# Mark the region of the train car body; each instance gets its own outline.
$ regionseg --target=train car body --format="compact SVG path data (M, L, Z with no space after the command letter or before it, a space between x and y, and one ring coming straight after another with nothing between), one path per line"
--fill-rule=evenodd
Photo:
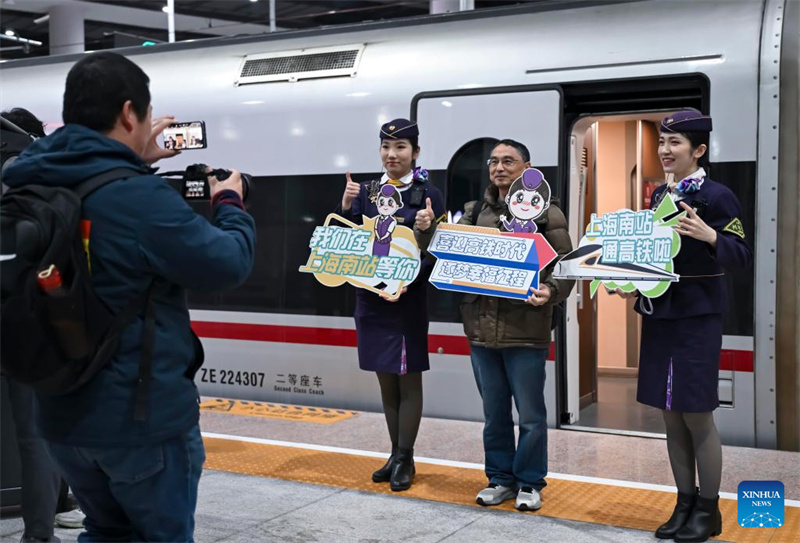
M224 293L190 293L193 323L206 348L206 363L196 380L203 394L273 402L372 410L381 409L375 376L357 369L351 288L327 289L297 270L305 261L311 232L340 201L347 169L360 181L379 176L378 125L396 117L411 116L421 124L421 164L445 193L449 210L455 214L480 193L480 181L461 181L454 171L481 160L489 138L512 138L525 142L569 219L574 243L580 238L580 151L587 126L601 118L657 119L666 112L693 106L713 115L711 143L714 178L728 185L742 201L745 228L755 256L755 268L730 275L731 311L726 315L720 388L725 400L716 417L725 443L764 447L778 446L777 411L781 367L797 376L797 343L781 352L775 345L780 312L797 315L797 287L785 272L779 277L777 243L797 249L796 231L784 226L795 217L778 217L778 187L796 187L797 172L779 170L782 149L797 149L796 121L781 119L782 91L797 94L796 68L790 88L780 70L788 63L797 67L797 50L785 52L783 34L798 27L784 16L797 2L778 0L706 0L702 2L559 2L539 7L502 9L326 29L207 40L122 51L149 74L155 115L170 113L185 121L205 120L209 148L181 154L162 167L173 171L195 162L240 169L255 177L249 207L258 225L258 247L254 275L240 288ZM425 377L425 415L474 420L483 417L454 296L431 292L431 370ZM64 77L80 55L8 62L2 68L2 108L25 106L51 125L60 124ZM571 296L555 333L546 382L550 426L578 424L578 294ZM798 388L783 394L795 419L787 419L787 436L795 435ZM322 55L330 65L309 64L308 55ZM307 62L301 74L292 62Z

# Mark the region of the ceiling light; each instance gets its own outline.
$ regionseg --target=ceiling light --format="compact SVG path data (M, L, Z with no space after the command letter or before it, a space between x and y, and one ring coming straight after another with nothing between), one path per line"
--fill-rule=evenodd
M15 34L15 32L13 30L9 29L5 31L5 35L10 36L14 36Z
M162 8L162 12L167 13L169 13L169 6L163 6Z
M254 3L258 1L259 0L250 0L251 3Z

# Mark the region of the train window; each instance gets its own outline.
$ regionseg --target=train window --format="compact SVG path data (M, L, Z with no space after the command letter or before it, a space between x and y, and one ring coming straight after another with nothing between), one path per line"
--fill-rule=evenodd
M445 192L446 208L451 214L450 220L457 222L464 210L464 205L468 202L482 199L485 190L489 184L489 175L486 161L498 139L489 137L484 137L471 140L461 146L454 154L450 160L445 174ZM428 307L430 320L437 322L460 322L459 305L461 294L437 290L429 285Z
M484 191L489 186L489 173L486 161L495 145L499 140L489 137L484 137L467 142L455 152L447 167L446 190L446 207L452 213L454 220L458 212L462 212L466 203L472 201L482 199Z

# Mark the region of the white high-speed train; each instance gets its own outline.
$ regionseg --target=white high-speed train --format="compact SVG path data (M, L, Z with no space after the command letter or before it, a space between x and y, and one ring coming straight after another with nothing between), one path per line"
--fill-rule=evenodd
M729 274L731 309L725 318L718 421L725 443L799 449L798 266L798 36L800 4L797 0L739 0L599 2L566 0L525 6L265 35L222 38L121 50L149 73L155 114L173 114L183 121L205 120L208 149L185 152L162 167L173 171L195 162L240 169L255 177L249 207L259 227L255 272L241 288L223 293L191 293L192 319L206 349L206 365L196 379L203 394L287 403L379 410L379 391L372 375L359 371L356 360L352 288L328 289L297 269L306 261L311 232L340 201L348 169L361 181L379 175L378 126L394 117L410 116L420 123L421 160L454 214L480 195L488 180L484 162L494 138L514 138L529 145L534 165L544 172L569 219L574 243L579 239L585 212L593 207L586 190L587 167L581 160L594 122L631 121L641 129L671 111L691 106L713 115L712 177L730 187L742 202L744 227L755 254L754 269ZM457 296L436 291L430 297L432 370L425 375L425 415L480 420L482 413L468 358L469 348L458 319ZM589 303L580 287L570 298L556 331L548 369L547 398L551 426L580 425L582 341L577 309ZM52 127L59 125L66 72L80 55L3 62L1 108L29 108Z

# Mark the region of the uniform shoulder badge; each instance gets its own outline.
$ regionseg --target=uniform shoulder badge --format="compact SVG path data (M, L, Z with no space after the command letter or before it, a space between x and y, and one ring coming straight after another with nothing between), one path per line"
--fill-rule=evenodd
M742 223L738 218L734 218L723 228L723 232L728 232L738 236L743 239L745 238L745 234Z

